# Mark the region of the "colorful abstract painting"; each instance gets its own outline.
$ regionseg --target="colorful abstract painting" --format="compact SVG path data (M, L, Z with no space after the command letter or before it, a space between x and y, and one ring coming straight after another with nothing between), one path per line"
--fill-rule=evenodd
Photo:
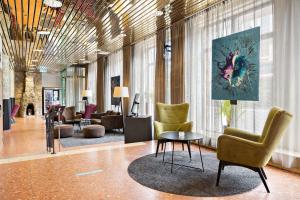
M258 101L259 97L259 70L260 28L258 27L252 29L237 33L224 37L213 40L212 47L212 99L221 100L241 100Z

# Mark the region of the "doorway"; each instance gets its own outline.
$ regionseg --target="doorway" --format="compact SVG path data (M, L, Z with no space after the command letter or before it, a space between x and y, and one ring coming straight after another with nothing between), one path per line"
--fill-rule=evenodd
M42 109L43 115L47 112L48 108L52 105L56 105L60 104L60 93L61 89L59 88L47 88L43 87L43 103Z

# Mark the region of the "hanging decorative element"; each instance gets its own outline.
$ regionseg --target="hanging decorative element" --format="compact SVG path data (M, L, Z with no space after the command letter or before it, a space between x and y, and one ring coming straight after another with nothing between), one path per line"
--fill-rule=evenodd
M221 100L245 100L258 101L259 97L259 60L260 38L260 28L258 27L252 29L237 33L224 37L213 40L212 47L212 99Z

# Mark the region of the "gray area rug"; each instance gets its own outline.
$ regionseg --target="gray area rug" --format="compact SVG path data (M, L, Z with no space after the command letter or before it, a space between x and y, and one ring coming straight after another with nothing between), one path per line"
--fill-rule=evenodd
M89 145L105 143L113 142L124 141L124 134L122 133L117 132L115 133L105 133L105 135L104 137L96 138L85 138L83 137L83 133L75 133L73 137L65 138L61 138L61 145L64 147L71 147L78 146Z
M219 162L215 154L210 153L203 154L204 167L205 171L203 173L201 170L173 165L173 173L171 173L171 165L162 161L162 153L160 153L156 159L155 154L147 155L136 160L131 163L128 168L128 173L134 180L143 185L150 188L164 192L181 195L205 197L214 197L238 194L249 191L257 187L261 182L258 174L248 169L235 166L226 166L221 175L219 187L215 186L217 177L218 165ZM201 164L199 152L192 152L192 159L191 163L187 152L179 151L174 152L174 163L182 164L191 166L201 168ZM171 152L166 152L165 161L171 162Z

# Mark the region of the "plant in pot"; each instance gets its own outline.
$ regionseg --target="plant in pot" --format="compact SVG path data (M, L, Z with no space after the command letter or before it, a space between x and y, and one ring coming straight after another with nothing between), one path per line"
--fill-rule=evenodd
M230 100L224 100L222 103L221 109L222 119L223 129L228 128L226 127L230 127L232 118L232 106L230 102Z

